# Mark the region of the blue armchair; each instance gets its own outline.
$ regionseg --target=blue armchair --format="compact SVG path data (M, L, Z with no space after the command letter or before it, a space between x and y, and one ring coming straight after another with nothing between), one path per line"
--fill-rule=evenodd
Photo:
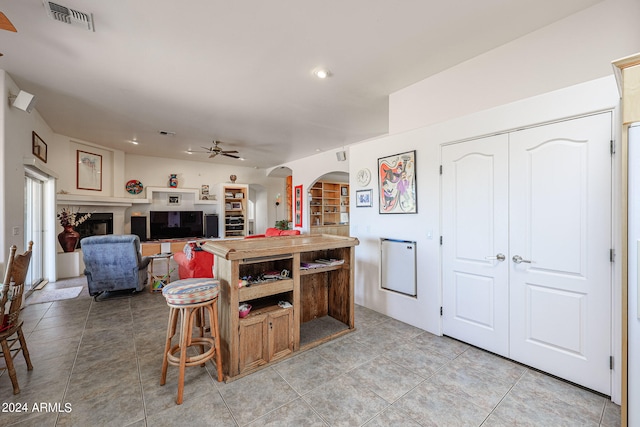
M84 273L87 277L89 295L96 296L104 292L132 289L136 291L143 290L147 282L147 267L151 258L141 256L139 236L134 235L103 235L83 238L81 244L85 269Z

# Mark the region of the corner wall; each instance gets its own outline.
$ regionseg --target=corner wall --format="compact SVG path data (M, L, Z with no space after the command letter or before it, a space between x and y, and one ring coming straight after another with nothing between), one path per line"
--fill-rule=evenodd
M460 64L390 95L389 133L393 134L441 122L584 82L611 75L612 71L611 61L640 51L640 26L637 21L640 16L640 0L604 0L591 7Z

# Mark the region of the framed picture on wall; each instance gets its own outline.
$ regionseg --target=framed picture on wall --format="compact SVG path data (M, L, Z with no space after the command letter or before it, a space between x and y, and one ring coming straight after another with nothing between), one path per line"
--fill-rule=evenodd
M170 194L169 196L168 194L168 205L171 206L179 206L181 203L181 195L177 194L173 195L174 194Z
M32 131L32 152L35 156L41 160L46 163L47 161L47 144L39 137L35 131Z
M102 189L102 156L98 154L77 150L77 189L101 191Z
M356 193L356 207L371 207L372 205L372 194L373 190L371 189L367 189L365 190L357 190Z
M378 159L378 180L379 202L379 214L397 213L402 214L417 213L417 186L416 175L415 156L416 152L415 150L381 158Z
M302 206L302 185L298 185L300 186L295 186L294 196L295 202L295 216L294 227L302 227L302 211L303 213Z

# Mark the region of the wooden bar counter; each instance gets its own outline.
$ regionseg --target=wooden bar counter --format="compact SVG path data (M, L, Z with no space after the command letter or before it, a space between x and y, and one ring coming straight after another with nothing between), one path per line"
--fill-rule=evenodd
M360 243L356 238L330 235L301 235L235 240L207 241L202 248L215 255L214 275L220 281L219 310L219 323L224 376L226 380L245 375L301 350L310 348L354 330L354 284L355 246ZM239 318L238 308L241 303L251 304L252 308L247 317ZM266 273L280 275L275 279L266 279L255 282L256 278L261 278ZM315 261L320 259L336 261L328 265L319 266ZM243 277L249 278L251 285L239 287L239 283ZM301 268L301 264L312 264L312 268Z

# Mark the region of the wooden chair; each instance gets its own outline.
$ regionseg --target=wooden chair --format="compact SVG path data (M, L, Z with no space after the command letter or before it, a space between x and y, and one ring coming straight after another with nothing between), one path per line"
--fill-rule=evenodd
M22 350L29 371L33 369L22 329L22 322L20 315L23 297L24 285L32 253L33 242L29 242L27 251L23 254L16 254L16 245L11 246L0 298L0 344L2 348L2 355L5 360L6 367L1 369L7 369L13 386L13 394L20 394L13 358ZM17 348L12 348L17 344Z

